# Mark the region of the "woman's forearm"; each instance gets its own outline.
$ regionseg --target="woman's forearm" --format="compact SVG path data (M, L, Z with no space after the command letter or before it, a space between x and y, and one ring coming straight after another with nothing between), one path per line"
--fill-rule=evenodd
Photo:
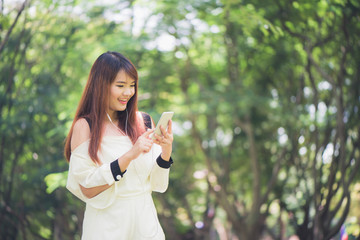
M80 186L82 193L88 198L92 198L111 187L111 185L105 184L107 185L103 185L89 188L83 187L81 184ZM125 171L128 167L130 163L134 158L135 157L132 151L129 151L119 158L117 159L121 172L125 172Z
M92 198L111 187L110 185L104 185L88 188L86 188L81 185L80 184L80 188L83 194L88 198Z

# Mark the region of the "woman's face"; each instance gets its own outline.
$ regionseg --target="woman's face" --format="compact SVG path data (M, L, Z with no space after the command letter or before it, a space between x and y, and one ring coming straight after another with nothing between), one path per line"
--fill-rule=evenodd
M135 93L135 80L130 78L124 71L120 71L113 82L110 87L109 104L109 114L112 114L111 115L116 111L123 111L127 108L127 104L131 98Z

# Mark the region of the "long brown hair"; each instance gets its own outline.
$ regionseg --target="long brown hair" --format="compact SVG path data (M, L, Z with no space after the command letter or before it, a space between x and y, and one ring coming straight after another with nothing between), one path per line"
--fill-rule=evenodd
M102 125L106 116L105 108L107 110L109 103L108 95L109 97L110 86L120 71L124 71L131 79L135 80L135 93L129 101L127 105L126 111L117 112L117 116L119 120L119 128L125 131L125 122L127 117L127 127L126 131L128 136L134 144L139 136L145 131L142 119L138 117L137 111L138 81L138 74L136 69L132 62L121 54L117 52L106 52L99 56L94 63L89 74L88 80L80 101L70 130L66 139L64 153L67 161L70 161L71 149L71 139L75 122L81 118L87 118L91 123L89 151L89 155L94 162L100 164L101 162L97 154L100 148L100 144L102 139Z

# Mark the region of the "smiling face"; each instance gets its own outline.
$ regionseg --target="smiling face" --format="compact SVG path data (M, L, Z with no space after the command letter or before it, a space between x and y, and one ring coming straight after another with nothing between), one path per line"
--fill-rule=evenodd
M118 111L124 111L126 108L128 103L131 98L135 93L135 80L129 77L124 71L120 71L113 82L110 86L109 103L109 107L108 112L112 118L116 115L115 112Z

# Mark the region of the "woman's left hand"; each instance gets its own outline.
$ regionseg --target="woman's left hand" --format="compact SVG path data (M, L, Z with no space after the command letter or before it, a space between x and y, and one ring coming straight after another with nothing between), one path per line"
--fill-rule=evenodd
M155 134L155 138L154 143L155 143L161 146L162 150L161 157L162 159L168 161L170 158L172 151L173 136L172 129L172 122L170 119L167 130L167 132L161 125L160 129L162 133L162 136Z

